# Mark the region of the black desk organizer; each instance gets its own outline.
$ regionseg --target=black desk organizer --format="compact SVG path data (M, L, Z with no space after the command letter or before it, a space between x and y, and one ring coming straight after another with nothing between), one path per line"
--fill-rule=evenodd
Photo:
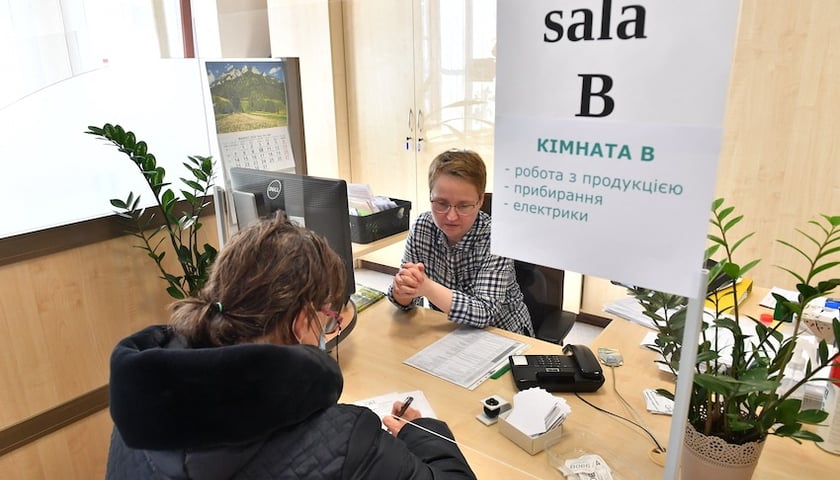
M409 216L412 202L395 198L391 198L397 205L397 207L368 215L364 216L358 216L350 215L350 222L351 238L352 242L362 244L370 243L394 234L408 230L409 226Z

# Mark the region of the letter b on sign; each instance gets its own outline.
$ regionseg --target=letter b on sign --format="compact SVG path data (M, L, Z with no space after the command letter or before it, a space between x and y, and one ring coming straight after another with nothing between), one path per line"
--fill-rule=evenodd
M606 75L590 74L582 74L577 75L583 79L581 93L581 105L580 112L574 116L591 117L604 117L609 115L613 112L615 104L613 98L606 94L612 89L613 83L612 78ZM602 99L603 104L603 108L600 113L593 113L591 110L591 102L593 97L598 97ZM593 91L593 79L600 80L600 89L597 91Z

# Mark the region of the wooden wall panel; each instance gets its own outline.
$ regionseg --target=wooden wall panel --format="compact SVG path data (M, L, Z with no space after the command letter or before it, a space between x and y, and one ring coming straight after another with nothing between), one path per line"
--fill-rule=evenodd
M110 351L120 339L148 325L168 322L168 306L172 300L165 292L165 285L151 259L135 247L137 238L124 236L18 262L0 266L0 406L0 429L4 429L108 384ZM41 479L59 478L68 479L103 478L109 438L112 425L107 409L102 411L0 457L0 472L14 472L12 478ZM214 216L206 216L200 241L218 245Z
M782 0L764 1L750 0L744 2L733 69L725 127L726 132L718 178L718 195L728 198L746 217L740 232L756 232L755 240L745 244L743 260L762 258L753 275L758 285L793 287L791 278L772 265L779 264L802 269L805 265L793 252L773 241L777 239L798 240L793 228L806 227L806 222L820 213L840 215L840 66L840 31L835 20L840 13L840 2L829 0L798 2L795 8Z
M5 266L0 269L0 290L4 292L0 301L0 348L4 360L0 368L4 388L0 388L0 428L19 421L107 383L108 379L108 359L114 343L132 331L151 323L167 322L166 306L170 300L151 260L133 246L136 240L132 237L122 237Z
M785 239L803 245L793 228L807 228L807 221L822 213L840 216L840 73L840 32L836 20L840 15L840 3L835 0L815 0L794 3L783 0L743 0L724 125L724 139L719 166L716 196L725 199L746 217L735 233L757 232L753 239L747 241L737 255L742 264L759 257L762 261L751 274L757 285L793 288L792 278L773 265L784 265L801 271L805 263L790 250L776 243L775 239ZM623 289L611 286L603 279L587 277L584 286L582 310L598 313L605 302L623 296Z
M112 424L108 411L103 410L95 414L41 439L35 443L31 443L0 457L0 478L7 479L46 480L54 479L73 480L104 479Z

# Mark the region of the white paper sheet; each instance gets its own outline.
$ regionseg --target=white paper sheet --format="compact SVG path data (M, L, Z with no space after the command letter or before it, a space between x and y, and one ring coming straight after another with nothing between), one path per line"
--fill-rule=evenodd
M393 392L378 396L353 402L356 405L366 407L370 409L382 419L391 413L394 402L404 402L409 395L412 399L411 407L420 411L422 417L429 418L437 418L435 412L422 391L417 390L406 392Z
M520 353L527 348L527 344L484 330L462 326L408 358L403 363L468 389L473 390L505 363L508 362L508 356Z

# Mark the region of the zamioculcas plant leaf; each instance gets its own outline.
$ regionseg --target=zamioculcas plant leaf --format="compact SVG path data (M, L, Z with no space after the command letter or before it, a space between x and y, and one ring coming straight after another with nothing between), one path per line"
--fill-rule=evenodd
M739 311L738 301L725 301L716 290L706 297L714 307L705 312L696 361L690 366L695 372L689 403L688 421L698 432L722 438L729 443L740 444L763 439L770 434L796 440L822 441L820 437L802 426L819 424L828 417L825 411L802 409L802 401L791 396L797 389L812 380L826 379L829 366L836 361L829 352L829 344L822 339L817 349L816 362L807 364L802 379L781 387L788 366L794 356L799 338L801 315L805 306L814 300L827 295L840 285L840 277L816 281L817 276L837 272L840 258L840 216L823 215L809 222L812 231L796 230L803 238L804 248L793 242L778 240L780 244L792 249L805 259L808 267L801 273L787 267L779 267L795 279L798 297L791 301L777 294L774 318L781 321L770 327ZM678 374L685 321L687 298L641 288L631 288L630 292L642 305L644 314L653 320L659 331L654 345L661 351L662 362ZM734 236L734 228L744 219L730 206L725 206L722 198L713 202L711 222L716 232L708 236L710 243L705 258L721 257L709 272L710 282L722 273L729 277L728 295L736 295L736 282L757 264L757 259L740 265L734 255L740 246L754 235ZM840 320L833 319L834 345L840 345ZM742 330L745 322L755 328L753 333ZM660 389L661 394L673 399L673 393ZM723 308L723 304L732 305L731 311ZM729 339L719 345L718 338Z
M146 142L137 140L135 134L118 125L106 124L102 127L89 126L87 133L101 138L113 144L136 165L154 195L163 217L161 222L156 221L156 212L144 216L145 208L140 208L140 196L131 191L125 199L110 199L111 205L117 209L118 215L131 221L134 227L132 234L140 240L140 247L155 263L163 280L168 284L167 291L170 296L179 299L194 295L205 283L209 274L209 268L216 258L217 250L209 244L199 245L197 235L203 224L199 221L202 210L211 203L204 200L210 194L213 183L214 167L211 157L191 156L182 164L192 177L179 179L190 189L179 190L189 208L179 211L178 199L165 178L166 170L158 165L155 156L149 152ZM177 259L181 271L174 273L166 272L163 261L167 253L163 243L168 244Z

